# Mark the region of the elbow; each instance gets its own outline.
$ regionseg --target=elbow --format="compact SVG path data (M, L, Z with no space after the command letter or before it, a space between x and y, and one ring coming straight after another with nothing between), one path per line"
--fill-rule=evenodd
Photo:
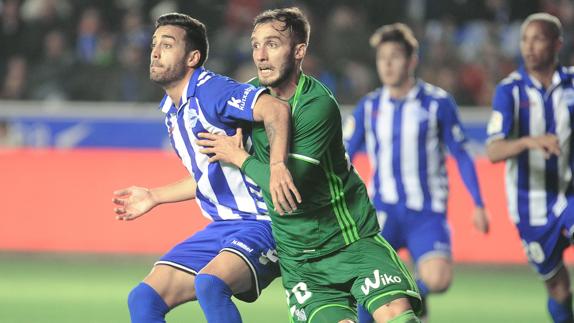
M486 148L486 153L487 157L491 163L497 163L503 160L499 154L497 154L496 149L494 149L489 143Z

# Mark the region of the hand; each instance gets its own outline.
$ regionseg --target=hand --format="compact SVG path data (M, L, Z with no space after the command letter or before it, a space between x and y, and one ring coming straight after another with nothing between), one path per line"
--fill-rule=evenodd
M158 204L155 200L150 190L146 188L133 186L128 188L123 189L112 192L116 196L111 200L116 206L113 211L117 214L116 219L129 221L138 218L146 213Z
M302 199L298 191L293 182L291 174L283 162L277 162L270 165L270 191L275 211L282 215L287 212L291 212L297 209L297 206L293 197L301 204Z
M476 229L480 232L486 235L489 231L489 220L486 212L484 208L480 207L476 207L474 212L473 219L473 223Z
M549 159L553 155L560 156L560 146L559 141L557 136L552 134L547 134L542 136L534 137L526 137L526 146L530 149L537 149L542 151L545 159Z
M199 133L198 136L207 140L197 140L196 143L204 148L199 150L200 153L207 154L213 154L208 160L210 162L214 162L218 161L230 163L239 168L243 165L243 163L250 155L244 150L242 132L241 128L238 128L234 136L221 135L208 133Z

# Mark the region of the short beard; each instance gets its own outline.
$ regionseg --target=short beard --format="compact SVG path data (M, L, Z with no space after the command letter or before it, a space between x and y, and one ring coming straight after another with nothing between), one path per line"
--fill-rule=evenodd
M156 78L150 73L150 80L164 88L168 88L172 84L177 82L181 80L185 77L186 73L186 68L185 70L184 62L178 62L172 70L168 70L163 74L156 74Z
M260 84L265 87L276 88L280 86L286 82L288 80L292 73L294 73L296 69L296 64L294 58L294 51L289 59L289 63L290 62L277 78L277 79L269 82L265 82L265 81L260 79Z

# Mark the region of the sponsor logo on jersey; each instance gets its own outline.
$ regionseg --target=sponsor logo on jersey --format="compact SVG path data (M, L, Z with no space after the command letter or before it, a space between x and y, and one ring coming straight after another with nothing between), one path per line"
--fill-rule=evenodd
M227 101L228 105L229 105L236 108L240 110L243 110L243 105L241 104L241 100L237 98L233 97L231 97L231 99Z
M254 249L250 248L242 242L235 240L234 239L231 243L245 250L250 253L254 251L252 250Z
M394 275L389 275L385 273L381 275L378 269L373 271L373 279L369 278L365 278L364 283L361 287L362 292L366 295L368 295L371 289L378 289L381 285L385 286L393 284L398 284L402 282L401 277Z

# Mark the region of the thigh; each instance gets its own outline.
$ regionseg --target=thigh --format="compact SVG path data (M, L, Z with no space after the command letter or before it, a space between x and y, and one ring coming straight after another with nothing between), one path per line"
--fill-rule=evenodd
M280 261L283 285L286 293L290 318L290 322L328 323L337 322L344 320L356 320L356 304L350 293L350 284L340 281L336 274L337 270L329 261L328 257L324 257L320 260L308 261L292 261L284 259Z
M354 277L353 285L351 290L354 297L358 303L362 305L371 313L375 311L380 307L393 301L402 298L406 298L415 312L418 312L420 308L420 296L414 278L389 244L379 236L362 239L355 243L351 252L355 254Z
M228 272L227 277L234 280L230 286L235 285L238 291L235 295L238 299L248 302L255 301L258 297L263 289L267 287L274 279L280 276L280 272L277 254L275 250L275 242L272 236L271 227L271 223L267 221L240 221L240 223L232 224L236 227L234 232L225 236L222 242L221 250L221 254L216 257L224 259L232 259L236 269L241 271L234 273L228 268L222 268L226 266L225 261L216 261L215 265L220 268L218 270L224 270ZM240 277L244 277L249 276L249 281L239 281L234 279ZM210 267L211 271L216 267ZM250 274L245 273L246 269ZM244 288L249 284L249 288Z
M452 255L451 246L451 238L450 229L445 214L441 213L408 211L408 226L409 228L406 233L407 247L415 264L418 265L428 259L441 257L450 261Z
M404 234L404 230L401 219L405 216L404 212L401 212L398 207L388 206L380 206L377 210L377 216L379 223L381 227L381 234L390 245L396 250L398 250L406 246Z
M568 239L562 233L563 229L560 222L549 216L549 222L543 227L526 227L519 228L519 234L522 241L523 247L530 264L541 277L542 279L547 280L551 278L564 266L563 261L563 252L569 245Z

